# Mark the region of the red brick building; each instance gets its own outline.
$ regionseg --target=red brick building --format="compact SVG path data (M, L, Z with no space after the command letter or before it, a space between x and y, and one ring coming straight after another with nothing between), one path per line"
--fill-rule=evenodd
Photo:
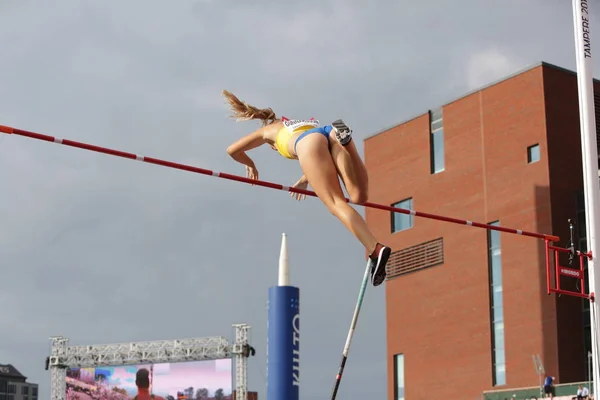
M586 379L589 342L589 313L586 300L546 295L545 253L543 240L430 220L367 208L367 222L380 240L395 249L389 264L386 286L387 322L388 393L390 399L461 398L475 399L483 390L536 386L540 382L531 357L539 354L547 372L563 383ZM463 219L561 236L560 246L566 247L569 237L568 219L581 220L583 215L582 192L583 188L577 82L575 73L544 62L379 133L365 140L365 160L370 176L370 201ZM585 228L577 241L585 245Z

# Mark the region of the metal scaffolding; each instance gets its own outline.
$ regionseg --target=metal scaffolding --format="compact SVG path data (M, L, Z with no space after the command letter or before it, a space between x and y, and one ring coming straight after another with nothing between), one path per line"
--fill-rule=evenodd
M235 343L230 344L227 338L221 336L170 340L108 344L68 346L69 339L60 336L50 338L51 344L51 354L46 360L46 369L50 368L51 378L51 400L65 400L66 394L66 371L70 368L85 368L101 366L114 366L180 362L225 359L235 359L235 380L236 400L247 400L247 357L254 355L255 351L248 342L250 326L245 324L236 324Z

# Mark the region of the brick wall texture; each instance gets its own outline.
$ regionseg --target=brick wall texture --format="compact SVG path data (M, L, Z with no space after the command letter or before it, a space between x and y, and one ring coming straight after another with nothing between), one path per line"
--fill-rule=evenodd
M484 229L416 218L412 228L392 234L390 214L379 210L366 209L367 222L379 240L397 250L443 237L444 264L390 279L385 283L387 324L388 390L390 400L394 398L393 355L403 352L405 361L405 395L408 400L436 398L474 399L485 390L537 386L540 380L533 366L532 355L540 354L546 370L561 382L584 380L586 372L582 309L584 300L546 294L545 248L542 240L504 233L500 234L501 248L507 385L493 387L488 234ZM389 205L410 197L415 210L486 223L499 221L502 226L557 235L563 240L557 245L566 246L569 232L567 218L576 219L576 194L583 189L576 74L547 64L540 65L443 106L445 171L431 174L429 113L424 114L365 140L365 160L370 176L370 201ZM541 158L539 162L528 164L527 147L539 143Z

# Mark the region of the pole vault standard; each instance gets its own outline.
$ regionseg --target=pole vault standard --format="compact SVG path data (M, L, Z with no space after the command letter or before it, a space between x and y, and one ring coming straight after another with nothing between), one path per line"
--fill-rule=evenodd
M313 191L304 190L260 180L254 180L235 175L213 171L192 166L163 160L98 146L42 134L11 127L0 125L0 133L12 134L82 149L162 166L196 173L259 186L317 197ZM346 197L347 203L361 205L366 207L415 216L434 220L463 225L542 239L552 242L557 242L561 239L558 236L531 232L459 219L411 210L403 209L370 202L366 202L361 204L353 203Z

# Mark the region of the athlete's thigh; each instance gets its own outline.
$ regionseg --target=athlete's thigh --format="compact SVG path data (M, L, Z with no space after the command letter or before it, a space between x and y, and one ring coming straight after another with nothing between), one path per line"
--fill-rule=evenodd
M310 185L320 199L328 205L336 199L344 198L343 193L339 182L338 173L329 151L327 139L318 133L308 135L297 144L296 151L300 165Z
M362 163L362 161L357 164L352 158L350 151L355 151L358 158L359 156L356 148L350 149L345 148L334 138L330 136L330 151L332 159L341 178L349 194L356 192L366 192L368 189L368 175L366 169ZM351 142L348 146L355 146L355 144Z

